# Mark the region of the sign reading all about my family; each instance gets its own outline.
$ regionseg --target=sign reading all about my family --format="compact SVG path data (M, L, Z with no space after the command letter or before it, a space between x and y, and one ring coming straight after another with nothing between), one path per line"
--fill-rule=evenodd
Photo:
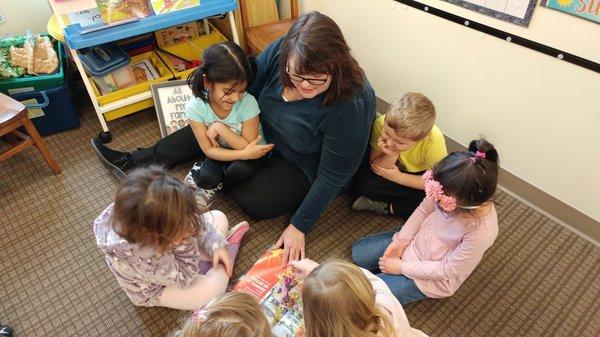
M191 88L187 85L186 80L180 80L176 81L169 81L152 85L152 93L154 100L162 138L188 125L189 121L186 115L186 105L193 97Z

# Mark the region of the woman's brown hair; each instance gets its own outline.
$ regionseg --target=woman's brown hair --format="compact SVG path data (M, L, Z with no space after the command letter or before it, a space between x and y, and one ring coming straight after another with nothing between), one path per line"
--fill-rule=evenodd
M200 209L195 199L194 188L184 184L166 172L164 168L156 166L136 169L127 175L121 182L117 192L112 215L113 229L117 234L129 242L145 246L151 246L161 251L167 250L184 239L194 234L199 234L204 227Z
M375 302L375 292L370 282L361 270L351 263L339 260L334 260L325 263L314 269L304 281L302 289L303 313L304 317L306 337L321 337L325 336L332 337L390 337L394 335L392 326L389 320L377 306Z
M193 317L189 318L183 325L181 329L173 334L174 337L271 337L271 332L270 327L266 317L262 311L259 304L251 295L237 292L231 292L218 297L203 308L196 311Z
M364 72L352 55L344 37L338 25L329 17L316 11L312 11L301 15L292 26L283 40L279 52L279 73L285 87L294 87L287 73L288 61L291 56L295 55L295 69L290 69L299 74L331 74L331 84L325 95L323 105L327 106L352 98L356 91L364 86L365 78Z

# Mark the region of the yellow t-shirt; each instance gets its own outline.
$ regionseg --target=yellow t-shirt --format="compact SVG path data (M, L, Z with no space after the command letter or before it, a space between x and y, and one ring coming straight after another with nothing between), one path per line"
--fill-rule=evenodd
M398 154L398 159L401 165L401 169L407 170L405 172L415 173L431 169L435 164L441 160L447 155L447 151L444 136L439 128L435 124L429 134L423 139L417 142L410 148ZM385 120L385 114L377 117L373 124L370 141L370 144L373 149L380 150L377 142L381 134Z

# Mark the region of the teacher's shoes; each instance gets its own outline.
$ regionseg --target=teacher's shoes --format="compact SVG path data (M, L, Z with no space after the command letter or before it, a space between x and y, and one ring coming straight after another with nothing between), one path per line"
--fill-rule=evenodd
M390 204L386 202L379 201L375 201L367 198L363 196L361 196L356 199L352 205L352 209L358 211L370 211L379 214L386 215L390 215Z
M13 335L13 329L9 326L0 324L0 337L12 337Z
M222 188L222 183L220 183L216 188L210 189L197 188L196 193L196 200L199 206L205 209L209 208L212 204L214 200L215 196Z
M105 146L99 138L94 138L91 142L92 147L97 158L101 164L115 175L119 179L123 178L128 170L135 168L130 152L124 152L113 150Z

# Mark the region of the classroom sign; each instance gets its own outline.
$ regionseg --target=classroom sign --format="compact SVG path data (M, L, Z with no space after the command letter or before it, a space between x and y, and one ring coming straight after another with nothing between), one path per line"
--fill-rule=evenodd
M542 0L541 5L545 7L550 8L573 15L590 20L597 23L600 23L600 0Z

